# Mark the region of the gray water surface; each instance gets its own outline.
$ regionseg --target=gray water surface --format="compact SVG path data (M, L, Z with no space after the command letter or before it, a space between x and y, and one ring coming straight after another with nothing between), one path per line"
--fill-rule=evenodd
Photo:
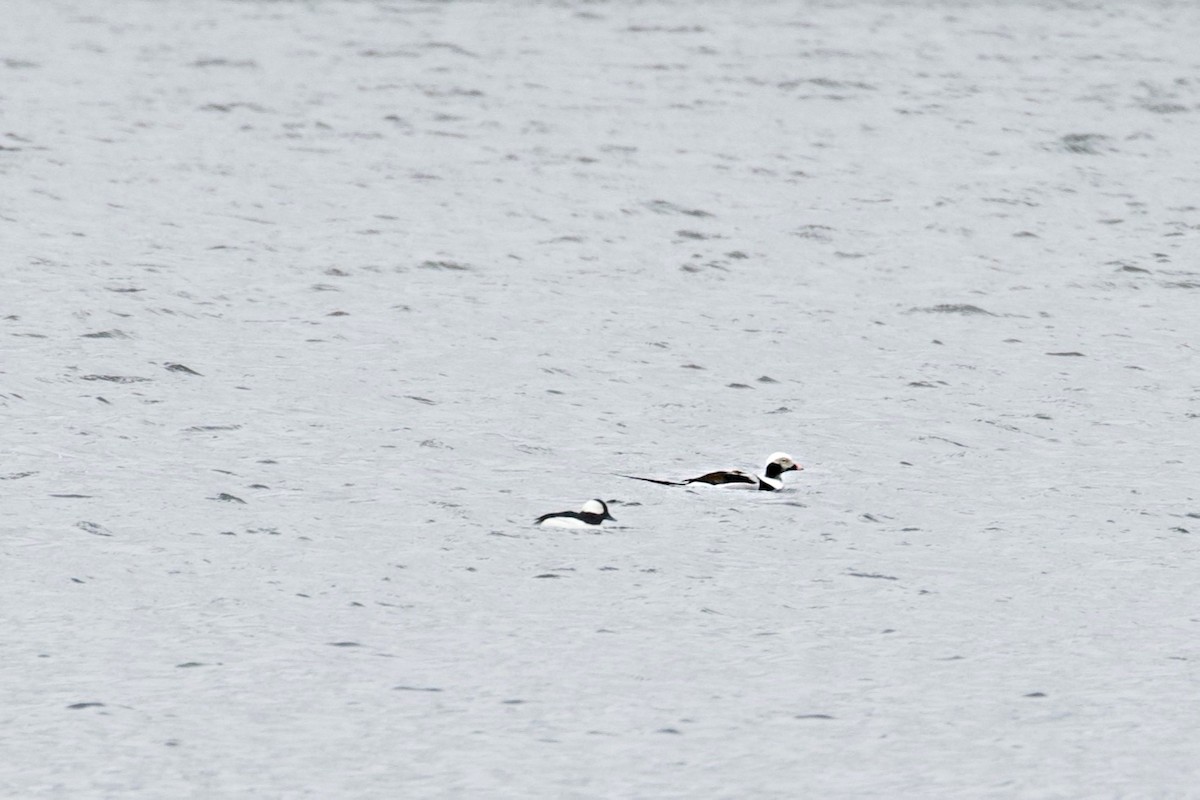
M0 33L0 403L6 459L0 467L0 715L0 795L32 797L1183 797L1200 783L1198 549L1200 226L1200 10L1188 3L811 3L41 2L13 0ZM722 467L755 469L779 449L806 465L781 494L677 489L625 480L618 473L679 478ZM535 516L604 497L620 522L583 533L534 529Z

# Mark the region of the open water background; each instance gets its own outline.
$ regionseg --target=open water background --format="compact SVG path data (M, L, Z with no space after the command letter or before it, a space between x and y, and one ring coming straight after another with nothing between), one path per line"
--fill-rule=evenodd
M0 565L0 793L15 797L407 797L1188 796L1200 780L1198 551L1200 131L1200 9L1190 3L672 2L13 2L0 29ZM807 465L777 496L677 490L622 480L614 472L681 477L717 467L757 468L776 449ZM531 519L606 497L620 523L597 534L535 530Z

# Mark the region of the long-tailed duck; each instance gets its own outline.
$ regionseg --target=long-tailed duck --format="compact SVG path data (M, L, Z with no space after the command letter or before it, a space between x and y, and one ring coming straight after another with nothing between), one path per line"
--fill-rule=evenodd
M782 473L790 471L799 471L803 469L790 455L778 451L770 456L762 476L756 475L740 470L725 470L711 472L700 476L679 481L674 481L628 475L620 476L670 486L685 486L695 484L703 484L727 488L749 489L764 491L777 491L783 488Z
M545 527L574 528L599 528L604 520L617 521L610 514L606 503L599 499L593 499L584 504L580 511L568 511L545 514L535 520L535 524Z

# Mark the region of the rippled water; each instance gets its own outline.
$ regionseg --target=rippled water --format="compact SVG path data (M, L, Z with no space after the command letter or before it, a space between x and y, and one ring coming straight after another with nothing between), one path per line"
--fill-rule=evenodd
M0 33L0 232L0 397L7 457L0 470L5 752L0 790L18 797L725 797L1189 794L1200 775L1190 700L1198 686L1198 302L1197 10L1188 4L680 3L19 2ZM779 449L806 465L781 494L676 489L624 480L617 472L677 478L720 467L755 469ZM538 531L533 517L605 498L619 522L598 532Z

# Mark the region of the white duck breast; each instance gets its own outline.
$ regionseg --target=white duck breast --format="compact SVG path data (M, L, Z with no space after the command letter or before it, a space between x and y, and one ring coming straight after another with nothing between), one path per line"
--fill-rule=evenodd
M544 527L569 528L579 529L600 527L604 520L617 521L611 515L606 504L602 500L594 499L584 504L580 511L570 511L556 512L543 515L535 520L535 524Z
M762 476L755 475L739 470L714 471L700 476L679 481L673 481L627 475L623 477L671 486L707 485L723 488L749 489L763 491L777 491L783 488L782 476L784 472L799 471L803 469L792 457L785 453L777 452L770 456Z

